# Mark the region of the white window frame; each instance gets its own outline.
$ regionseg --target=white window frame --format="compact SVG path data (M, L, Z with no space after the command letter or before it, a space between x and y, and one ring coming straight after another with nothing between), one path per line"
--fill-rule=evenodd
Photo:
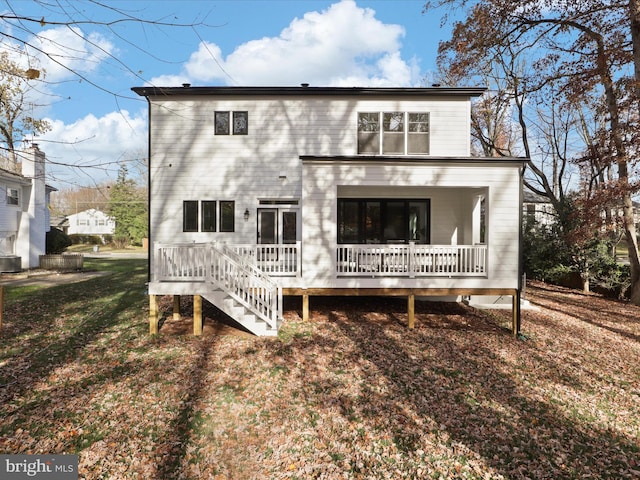
M362 111L357 113L357 150L359 155L389 155L418 156L430 155L430 113L426 111L422 112L410 111L412 112L392 111L388 111L372 112ZM410 136L426 135L426 151L422 152L410 152L411 147ZM375 153L361 147L362 136L367 134L377 135L378 148ZM403 152L393 151L385 147L385 137L389 139L402 134L402 138ZM374 130L362 130L361 115L378 115L378 121ZM398 124L389 122L394 116L397 118L401 115L401 132L394 127ZM416 116L421 116L426 117L426 120L416 121ZM416 126L421 131L412 131Z
M6 194L7 192L7 200L6 198L7 205L19 206L20 204L20 194L19 189L7 187Z

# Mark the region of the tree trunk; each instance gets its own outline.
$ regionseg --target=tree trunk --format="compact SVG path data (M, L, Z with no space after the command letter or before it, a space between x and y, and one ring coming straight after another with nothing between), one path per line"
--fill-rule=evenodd
M628 246L631 275L631 302L636 305L640 305L640 262L638 251L637 233L635 227L633 206L630 192L626 192L624 200L624 212L625 234ZM630 0L629 5L629 13L631 34L633 50L634 69L636 82L636 99L640 102L640 59L640 3L636 0ZM626 164L624 167L626 172Z
M640 80L640 3L636 0L629 0L629 6L630 28L633 51L634 71L636 80ZM636 97L640 102L640 86L636 85Z

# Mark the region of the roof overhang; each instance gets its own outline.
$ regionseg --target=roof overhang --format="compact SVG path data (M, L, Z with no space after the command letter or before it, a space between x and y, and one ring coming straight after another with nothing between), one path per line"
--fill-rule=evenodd
M299 157L303 163L315 162L338 163L367 163L371 164L380 163L391 164L389 163L420 164L462 164L467 165L471 164L480 166L485 165L511 165L523 166L529 163L530 159L523 157L439 157L430 156L410 157L386 156L376 155L322 156L304 155Z
M7 170L0 169L0 177L8 181L22 185L31 185L32 181L31 179L23 176L23 175L11 172Z
M232 87L224 86L209 86L193 87L187 84L181 87L157 87L153 86L133 87L132 91L141 96L148 97L173 97L196 96L330 96L395 97L458 96L470 98L482 95L487 89L483 87L427 87L423 88L415 87L404 88L400 87L381 88L371 87L337 87L285 86L281 87L259 86Z

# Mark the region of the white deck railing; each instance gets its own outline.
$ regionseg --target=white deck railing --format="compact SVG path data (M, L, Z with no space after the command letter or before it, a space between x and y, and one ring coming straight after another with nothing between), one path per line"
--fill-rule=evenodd
M336 275L343 276L384 277L392 276L415 277L450 276L486 276L488 271L487 245L427 245L410 243L406 245L375 245L361 244L339 245L336 250ZM209 274L206 265L213 265L213 255L210 251L214 244L189 244L156 244L154 268L152 279L156 281L206 281ZM301 276L301 246L299 242L291 245L231 245L223 247L237 256L235 262L257 271L266 277L279 276Z
M361 244L339 245L337 249L337 274L341 276L365 276L370 277L407 276L411 278L425 276L485 276L487 272L487 245L418 245L411 243L407 245L365 245Z
M259 269L249 260L242 257L225 245L185 243L186 244L155 244L153 281L164 282L209 282L219 288L266 322L273 328L277 328L277 321L281 315L282 303L282 290L270 277Z
M301 264L301 242L293 244L239 244L229 245L228 247L242 257L248 259L265 273L272 276L301 276L301 270L298 268Z

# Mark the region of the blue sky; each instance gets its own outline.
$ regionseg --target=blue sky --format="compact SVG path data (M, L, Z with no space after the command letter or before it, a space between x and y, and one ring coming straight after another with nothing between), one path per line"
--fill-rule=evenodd
M146 155L147 106L145 101L131 92L131 87L145 85L176 86L186 82L196 85L297 85L304 82L320 86L417 86L429 84L433 78L438 42L449 38L450 26L440 27L440 14L423 15L423 0L200 0L164 1L120 0L101 2L135 17L185 25L198 24L194 27L149 25L132 22L115 24L109 28L90 22L72 29L54 23L65 20L59 7L49 8L46 1L0 0L0 11L44 19L44 25L9 22L0 23L3 32L27 39L49 54L49 58L33 50L46 73L45 80L30 94L36 115L47 118L54 128L37 140L51 161L49 183L60 189L115 180L119 163L128 162L135 171L135 160ZM101 22L120 17L104 7L84 1L58 0L59 4L73 17ZM16 48L6 38L1 47L15 54ZM72 74L60 64L79 73L83 78Z

